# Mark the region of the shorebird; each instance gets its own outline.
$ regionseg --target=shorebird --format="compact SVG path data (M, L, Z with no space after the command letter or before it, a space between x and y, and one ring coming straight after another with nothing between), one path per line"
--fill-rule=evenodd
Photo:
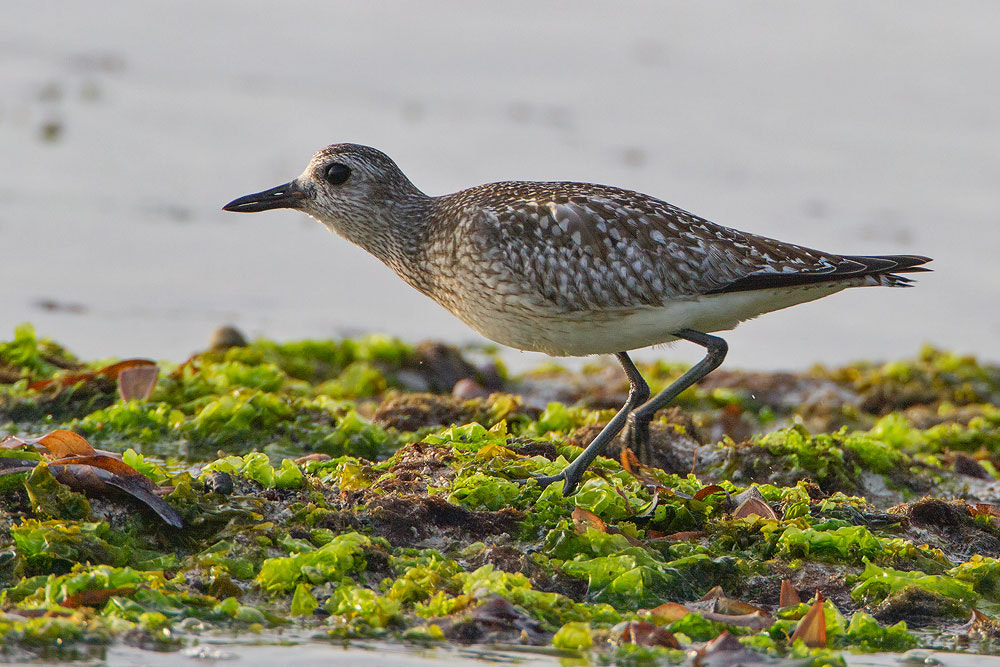
M420 192L386 154L366 146L342 142L317 151L303 173L288 183L234 200L223 207L227 211L256 212L280 208L299 209L385 263L405 281L440 304L481 335L505 346L557 356L615 355L631 385L625 404L585 450L557 475L535 477L541 486L564 480L563 494L573 494L589 465L624 428L630 445L647 454L650 424L656 412L721 364L729 348L724 340L709 333L725 331L762 314L827 296L853 286L907 287L913 280L899 274L925 271L930 258L913 255L858 256L834 254L770 239L718 225L651 196L616 187L576 182L497 182L435 197ZM649 388L627 351L682 339L706 348L706 357L651 399Z

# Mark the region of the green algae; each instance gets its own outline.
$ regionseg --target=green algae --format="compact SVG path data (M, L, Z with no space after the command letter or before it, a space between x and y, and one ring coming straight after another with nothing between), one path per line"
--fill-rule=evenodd
M879 539L873 535L863 526L843 526L830 530L820 530L812 528L801 529L793 525L783 531L777 542L778 554L789 559L807 558L813 560L839 563L844 562L856 565L860 564L864 559L877 558L885 554L885 550Z
M954 601L966 609L971 608L981 597L976 593L972 584L965 580L951 575L929 575L921 572L905 571L879 567L866 561L864 570L857 577L860 583L851 591L851 597L857 601L870 605L879 603L892 594L908 588L918 588L931 593L937 594Z
M91 515L91 505L83 494L72 491L66 486L58 482L52 475L46 463L38 463L27 476L24 482L24 488L27 493L35 515L44 518L88 519Z
M0 363L9 377L4 381L10 383L17 379L41 380L50 378L59 370L76 365L76 359L61 346L47 338L38 338L32 324L24 323L15 327L13 341L0 341Z
M339 581L348 574L365 569L365 563L362 546L370 544L370 539L355 532L340 535L317 549L306 546L307 550L289 557L265 559L256 578L262 589L271 594L283 593L294 589L300 581L305 580L315 585L330 581ZM299 547L304 544L300 542L294 546Z
M212 633L294 626L325 632L332 638L396 637L411 641L515 641L597 653L623 660L685 658L677 649L608 644L616 623L657 618L644 611L670 601L693 605L714 587L775 613L775 624L758 631L695 611L664 625L688 647L730 631L747 649L827 665L842 649L903 651L924 641L895 619L922 600L935 599L940 625L974 608L989 614L1000 600L1000 531L987 513L976 518L961 502L940 518L917 504L881 511L920 492L971 493L950 466L956 451L972 455L990 475L998 442L997 373L969 359L929 350L907 363L813 372L895 402L924 400L937 421L928 425L921 414L862 410L856 424L814 434L800 425L766 430L787 409L724 387L688 390L679 402L695 426L674 429L687 437L739 410L765 429L743 441L700 441L703 463L693 475L643 468L633 474L612 458L597 458L574 497L565 498L558 483L542 490L530 476L557 472L582 451L573 435L606 422L611 411L554 402L535 412L510 393L450 404L458 422L422 422L428 398L414 397L408 408L418 419L377 422L379 405L408 396L403 380L419 366L417 348L384 337L279 344L269 341L204 353L179 366L165 365L150 399L123 401L104 383L31 391L26 381L52 378L65 368L94 368L22 326L0 352L9 382L0 385L0 417L9 432L40 434L58 426L73 429L100 446L122 452L124 462L164 488L165 498L184 518L185 531L169 531L123 499L84 496L59 484L44 466L4 478L0 541L0 642L30 655L55 642L104 645L125 639L170 650ZM808 605L777 611L777 586L787 577L801 590L822 589L829 649L812 649L790 638ZM778 518L733 516L734 498L752 483ZM604 529L574 523L574 510L587 510L607 525ZM651 382L663 384L683 369L658 363ZM865 496L875 479L890 499ZM711 483L722 492L696 495ZM495 599L507 604L496 621Z
M882 651L903 652L916 647L919 643L917 637L908 631L906 623L902 621L887 627L881 625L870 615L863 612L857 612L852 617L846 631L844 644L850 646L856 646L861 652L871 652Z
M267 456L259 452L242 457L238 456L229 456L215 461L204 466L199 479L204 480L211 472L219 471L242 476L254 481L266 488L292 489L301 487L303 483L303 473L291 459L283 459L277 468L271 465Z
M572 621L564 624L553 636L552 644L557 648L572 650L583 650L590 649L594 644L594 639L591 630L590 625L587 623Z
M884 414L892 410L922 402L943 401L960 404L985 403L996 405L1000 402L1000 369L978 363L974 357L958 355L926 345L915 358L903 361L894 361L882 364L860 363L834 370L818 369L817 373L831 377L866 395L869 410Z

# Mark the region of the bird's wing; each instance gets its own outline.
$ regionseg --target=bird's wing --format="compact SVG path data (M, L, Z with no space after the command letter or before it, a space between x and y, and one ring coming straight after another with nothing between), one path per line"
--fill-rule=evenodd
M674 300L724 292L767 288L851 278L906 265L900 258L844 257L748 234L715 224L665 202L627 190L580 183L511 183L489 185L489 197L465 202L479 211L475 224L480 242L477 250L504 267L513 279L520 281L523 293L537 295L548 304L569 311L657 306Z

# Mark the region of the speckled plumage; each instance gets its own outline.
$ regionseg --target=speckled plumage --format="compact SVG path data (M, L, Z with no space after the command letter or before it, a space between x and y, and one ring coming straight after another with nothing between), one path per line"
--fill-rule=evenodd
M373 148L339 143L317 153L304 173L294 183L308 194L296 206L344 237L371 252L411 284L488 338L512 347L558 355L579 355L626 350L675 339L670 332L687 328L702 331L721 331L765 312L825 296L850 286L871 285L904 286L909 280L892 272L917 271L927 258L913 256L849 257L808 249L720 226L655 198L620 188L576 182L504 182L482 185L439 197L429 197L416 188L387 156ZM322 170L334 160L349 166L352 176L342 185L331 185L322 178Z
M648 461L649 425L656 412L721 364L728 350L725 341L706 332L726 330L757 315L829 295L847 287L866 285L905 286L911 281L898 273L923 271L928 258L904 255L868 257L835 255L761 237L720 226L650 196L613 187L573 182L505 182L482 185L439 197L429 197L416 188L387 156L370 147L339 143L318 152L304 172L292 182L229 202L226 210L252 212L284 207L302 210L342 236L372 253L418 290L434 299L482 335L507 346L557 355L615 354L631 385L627 401L589 446L557 475L536 478L542 486L564 479L563 494L572 494L590 464L628 424L628 442ZM681 338L706 348L706 357L654 397L626 351Z

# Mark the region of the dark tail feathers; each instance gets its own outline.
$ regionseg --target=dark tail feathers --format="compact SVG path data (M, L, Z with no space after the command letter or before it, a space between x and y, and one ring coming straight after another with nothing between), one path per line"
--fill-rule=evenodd
M871 285L898 287L909 286L914 280L898 274L909 273L928 272L933 270L920 266L933 260L927 257L914 255L861 256L839 256L840 261L833 265L828 264L821 270L792 272L759 271L740 278L718 289L706 293L710 294L787 287L868 277L872 279Z

